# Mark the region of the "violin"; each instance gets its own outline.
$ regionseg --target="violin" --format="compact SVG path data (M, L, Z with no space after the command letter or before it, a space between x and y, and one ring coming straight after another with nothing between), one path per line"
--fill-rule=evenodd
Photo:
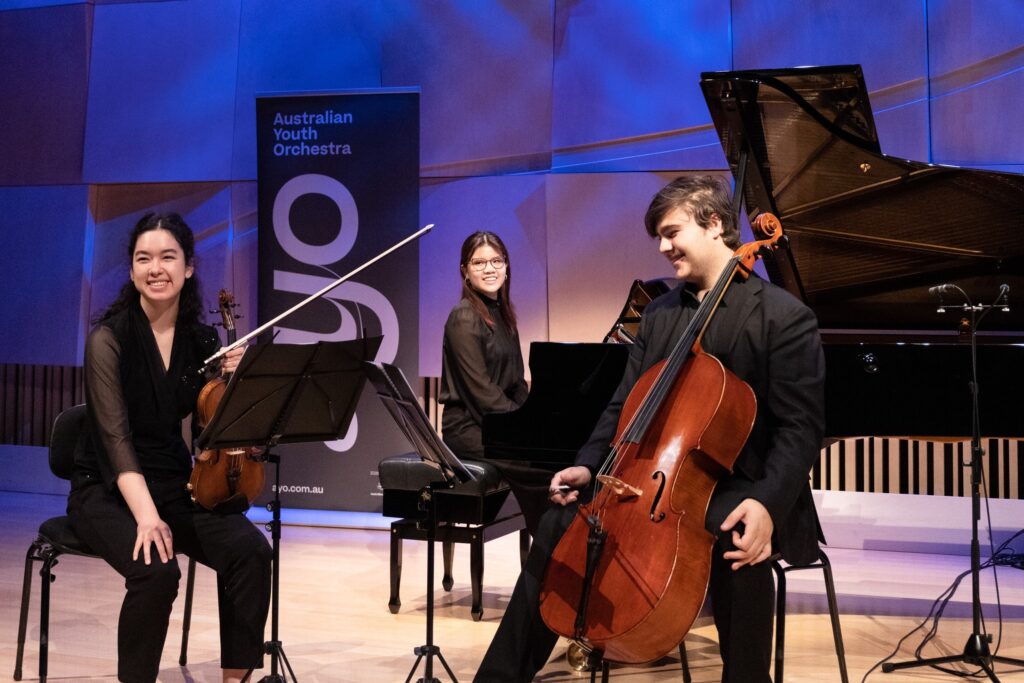
M671 354L641 375L625 401L610 454L596 476L594 497L583 505L554 550L542 584L540 613L549 630L571 639L586 652L599 652L606 661L641 664L663 657L680 643L700 611L709 582L714 536L705 529L705 515L717 482L730 473L754 425L758 405L753 389L701 348L701 338L733 278L748 276L758 256L776 247L782 233L777 217L762 213L753 223L767 239L740 246L709 290Z
M188 487L194 502L209 510L219 512L243 511L249 507L265 486L265 471L259 448L231 448L203 450L195 459ZM200 392L197 402L197 421L204 429L213 418L227 385L227 378L218 376L208 382ZM219 293L218 308L229 346L236 341L235 315L233 310L237 305L232 294L222 289Z

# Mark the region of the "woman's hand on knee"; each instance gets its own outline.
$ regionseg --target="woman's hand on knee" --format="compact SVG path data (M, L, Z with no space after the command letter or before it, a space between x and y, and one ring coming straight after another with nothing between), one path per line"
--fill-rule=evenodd
M172 533L169 527L161 518L142 474L134 471L126 471L118 475L117 486L137 523L137 536L132 555L133 562L138 559L141 550L146 565L151 563L151 544L155 546L161 561L165 563L174 558Z
M151 564L151 545L156 548L156 552L162 562L166 563L174 557L173 550L173 537L170 527L158 516L153 519L146 519L138 523L137 536L132 557L133 561L137 560L141 551L146 566Z

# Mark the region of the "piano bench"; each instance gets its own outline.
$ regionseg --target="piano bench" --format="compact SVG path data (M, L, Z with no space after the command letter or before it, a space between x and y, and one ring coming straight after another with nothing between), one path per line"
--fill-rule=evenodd
M470 547L472 601L471 614L474 621L482 619L483 543L516 531L520 531L520 558L523 563L530 543L523 516L509 495L510 490L494 466L485 462L466 460L462 463L473 473L475 479L436 493L437 527L436 540L442 543L442 554L444 562L443 589L449 592L453 586L452 567L455 543L468 543ZM415 452L386 458L379 463L378 470L383 496L383 515L402 518L391 523L389 611L394 614L400 609L399 589L401 577L403 539L427 541L427 530L421 523L425 514L418 508L419 492L430 483L442 479L436 468L426 463Z

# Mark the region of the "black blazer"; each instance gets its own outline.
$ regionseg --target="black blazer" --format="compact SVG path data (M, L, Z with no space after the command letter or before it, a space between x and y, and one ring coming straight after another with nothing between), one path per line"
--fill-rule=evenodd
M801 563L817 560L817 541L822 540L809 485L809 472L820 451L824 429L824 359L815 316L804 304L784 290L753 276L736 282L728 290L703 339L703 348L753 389L759 405L754 426L732 474L719 482L707 513L706 528L717 535L719 525L738 503L749 497L759 501L769 510L775 529L772 548L790 562ZM587 443L579 452L576 463L596 471L608 454L615 435L623 403L638 378L653 365L667 357L697 308L697 300L683 285L656 299L647 307L621 383Z

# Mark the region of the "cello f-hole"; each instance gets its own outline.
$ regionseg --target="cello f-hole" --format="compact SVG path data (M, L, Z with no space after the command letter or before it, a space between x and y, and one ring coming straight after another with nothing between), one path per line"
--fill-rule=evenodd
M659 470L653 473L652 479L658 479L660 475L660 481L658 490L655 495L650 510L650 519L655 523L661 522L666 516L663 511L656 514L654 513L661 499L665 487L666 479L665 473Z

